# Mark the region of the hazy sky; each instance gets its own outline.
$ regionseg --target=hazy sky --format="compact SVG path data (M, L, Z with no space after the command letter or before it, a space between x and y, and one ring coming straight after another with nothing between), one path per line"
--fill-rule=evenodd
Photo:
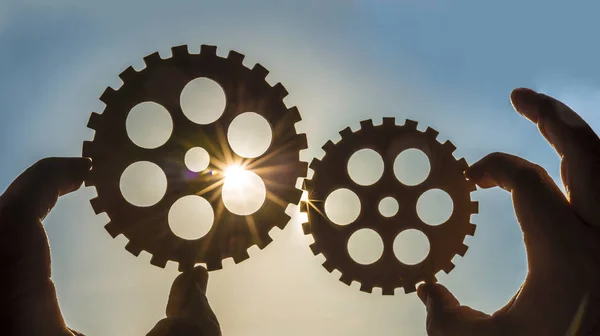
M397 119L411 118L439 130L441 139L451 139L458 148L456 154L472 163L491 151L515 153L544 166L554 177L558 177L558 157L529 122L513 112L507 96L514 87L527 86L556 96L575 108L596 130L600 125L594 106L600 102L600 53L596 33L600 28L596 17L600 4L594 1L508 1L499 2L427 0L235 1L98 1L93 3L71 0L0 0L0 157L0 185L2 190L25 168L43 156L80 156L82 141L92 137L93 132L85 127L90 113L104 108L98 97L108 85L120 86L117 75L128 66L143 67L142 57L159 49L166 56L173 45L216 44L222 56L232 48L246 55L245 65L259 62L272 72L267 79L272 83L282 82L290 93L285 103L298 106L303 118L298 130L307 133L310 148L301 154L304 161L323 154L319 147L348 125L356 129L360 120L394 115ZM389 296L361 293L356 283L349 288L337 280L339 273L329 274L321 267L322 257L314 257L308 247L313 238L302 235L298 216L283 231L273 230L274 242L264 250L250 249L251 258L238 265L226 260L224 269L211 274L208 296L221 322L225 336L334 335L424 335L425 310L415 294ZM95 196L94 188L85 188L61 200L45 223L51 244L54 276L62 309L70 326L90 335L142 335L163 316L169 288L178 271L172 262L164 270L150 265L148 253L135 258L123 249L126 238L111 239L103 227L108 218L94 214L87 200ZM455 271L438 277L465 303L490 313L505 304L518 288L526 273L524 248L508 194L498 189L473 193L480 202L480 214L474 217L478 233L466 240L470 248L465 258L455 258Z

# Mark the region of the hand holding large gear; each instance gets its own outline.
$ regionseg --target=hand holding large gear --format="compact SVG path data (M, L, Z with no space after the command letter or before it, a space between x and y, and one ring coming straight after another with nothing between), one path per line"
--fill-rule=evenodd
M406 293L414 292L416 284L421 281L434 282L436 273L443 269L448 274L453 268L452 258L457 254L464 256L468 248L463 243L465 236L475 234L475 225L470 223L470 216L478 212L478 203L470 200L470 193L476 189L474 184L466 179L463 174L468 165L464 159L456 160L453 155L455 147L449 140L442 144L436 140L438 132L429 127L425 132L417 131L417 122L409 120L402 126L395 125L395 118L384 118L382 125L374 126L371 120L361 121L361 129L353 133L349 127L341 131L341 141L335 144L329 140L323 147L326 155L320 160L314 158L309 167L314 170L314 176L304 184L309 200L301 203L301 210L308 213L308 223L303 224L305 233L313 235L315 242L310 246L314 254L323 254L326 260L323 265L330 273L336 269L342 273L340 280L349 286L353 280L359 282L361 291L370 292L376 287L382 288L383 295L393 295L396 288L403 287ZM394 159L403 151L412 148L418 149L426 154L430 162L431 172L421 184L411 186L400 183L393 172ZM419 196L433 188L444 190L453 200L453 212L446 222L437 226L426 225L417 215L416 204ZM384 167L382 176L376 183L366 186L355 183L348 174L348 161L356 151L367 148L374 150L383 157ZM423 261L415 265L404 264L395 256L393 248L395 238L406 229L417 229L424 233L430 241L430 252ZM353 190L359 197L361 204L360 213L354 222L344 226L335 224L326 214L325 201L331 193L342 188ZM367 265L360 264L354 261L348 250L348 241L353 233L365 228L374 230L383 240L383 254L377 261ZM378 211L378 202L391 195L403 205L394 217L384 219Z
M282 229L290 219L285 210L288 204L298 204L302 191L295 187L297 179L306 176L307 164L299 160L299 151L307 147L306 136L295 131L295 124L302 119L296 107L288 108L282 102L288 91L279 83L271 87L266 81L267 70L258 63L250 70L241 63L245 56L232 50L226 58L217 55L215 46L203 45L199 54L190 54L186 46L172 47L172 57L165 59L154 53L144 58L147 67L139 72L130 67L120 74L123 84L118 90L107 88L100 98L107 106L102 114L92 113L87 127L96 131L93 141L84 141L83 156L92 158L93 166L85 185L96 187L98 197L90 200L96 214L106 212L111 220L105 227L112 237L123 234L130 240L125 249L137 256L144 250L152 254L151 264L164 268L168 260L178 261L180 270L191 269L195 263L205 263L210 271L221 268L223 259L230 257L237 263L248 258L247 249L253 245L263 248L270 243L269 231L276 226ZM265 202L257 212L248 216L237 215L227 210L220 195L222 175L212 173L224 170L222 163L243 163L266 183L267 195ZM162 105L169 113L173 122L172 136L161 146L154 149L141 148L132 142L126 131L126 120L130 110L142 102L154 102ZM127 202L119 189L120 176L131 163L140 161L149 161L159 166L167 176L167 189L165 195L154 206L135 206ZM185 116L180 105L180 96L186 84L197 78L208 78L218 83L226 94L226 104L222 116L215 122L205 125L195 123ZM200 195L210 202L216 214L215 223L207 234L199 239L188 240L178 237L169 228L167 214L175 201L187 195ZM230 148L225 135L230 124L238 115L251 111L267 119L272 129L272 141L266 152L258 157L250 159L240 157ZM189 170L184 163L184 157L188 149L198 146L207 150L210 156L210 166L198 174Z

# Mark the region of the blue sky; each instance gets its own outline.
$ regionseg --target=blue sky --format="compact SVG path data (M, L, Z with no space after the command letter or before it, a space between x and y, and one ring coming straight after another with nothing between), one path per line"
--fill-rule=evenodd
M592 1L506 1L494 3L475 1L414 0L248 1L127 1L84 2L72 0L0 0L0 154L4 159L0 171L0 186L3 190L23 169L44 156L80 156L81 142L94 134L85 127L91 111L101 112L103 104L97 99L107 85L120 86L117 74L130 65L143 67L142 57L157 50L166 56L175 44L216 44L222 56L232 48L246 55L247 66L259 62L272 72L267 79L272 83L282 82L290 93L285 103L298 106L304 119L297 127L308 135L309 149L301 153L304 160L324 155L319 147L348 125L357 130L359 120L392 116L398 119L411 118L439 130L441 139L451 139L458 148L456 154L472 163L491 151L515 153L544 166L557 179L559 159L530 123L513 112L507 95L515 87L530 87L558 97L577 110L597 130L600 124L595 108L600 101L600 48L596 42L600 24L596 19L600 4ZM313 239L302 235L298 216L282 231L273 231L274 242L262 251L251 249L251 258L237 266L227 260L224 269L212 274L208 295L227 335L424 335L425 312L415 294L386 297L359 292L357 283L348 288L320 266L323 258L313 256L308 247ZM163 315L170 284L178 272L172 263L164 271L148 264L149 254L134 258L123 249L125 238L111 239L102 227L108 218L94 215L88 202L96 193L90 187L62 199L45 223L51 244L54 278L65 317L71 326L91 335L136 335L146 333ZM526 275L525 253L508 194L497 189L473 193L480 202L480 214L473 218L478 227L476 235L467 239L470 250L464 258L455 258L456 270L439 278L464 303L489 312L501 307L515 292Z

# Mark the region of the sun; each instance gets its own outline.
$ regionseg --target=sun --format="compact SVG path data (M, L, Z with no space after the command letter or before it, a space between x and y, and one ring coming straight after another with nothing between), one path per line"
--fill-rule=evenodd
M236 164L234 164L227 167L224 172L225 182L229 184L239 185L244 183L248 179L246 170L240 165Z

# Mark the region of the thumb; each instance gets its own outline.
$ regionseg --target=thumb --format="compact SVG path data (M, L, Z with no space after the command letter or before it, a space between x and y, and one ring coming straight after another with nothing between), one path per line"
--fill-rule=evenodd
M59 197L74 191L78 189L81 185L91 167L91 161L86 158L46 158L39 161L30 167L14 181L0 198L0 204L3 215L6 214L21 216L33 216L37 219L43 220L54 205Z
M216 336L221 335L220 330L220 326L217 318L209 304L206 293L208 278L208 272L203 266L197 266L196 267L179 275L174 281L171 290L166 310L167 318L182 320L192 321L200 327L204 331L204 335Z
M453 294L442 284L422 284L417 290L418 296L426 306L427 312L426 328L429 336L442 336L459 335L463 336L474 335L496 335L500 331L493 325L491 317L484 313L465 306L461 306L459 302Z

